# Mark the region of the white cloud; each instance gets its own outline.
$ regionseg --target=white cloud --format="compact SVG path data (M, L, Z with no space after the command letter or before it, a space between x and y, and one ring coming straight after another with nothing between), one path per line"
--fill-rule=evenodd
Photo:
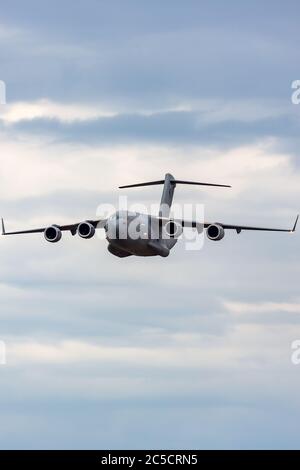
M81 121L103 117L111 117L116 115L117 113L109 110L103 109L99 106L90 106L82 104L71 104L54 102L47 99L41 99L33 102L23 102L7 103L7 106L2 106L0 116L4 123L9 124L15 123L22 120L30 120L39 118L56 119L65 122Z
M231 329L224 335L218 337L205 334L200 331L178 336L169 332L162 335L149 331L126 337L127 345L121 344L124 338L114 343L111 336L107 342L99 340L66 339L61 341L24 338L7 338L6 344L7 356L7 368L23 378L31 378L23 391L24 396L41 395L67 396L72 391L72 397L89 398L116 399L127 397L167 397L171 399L175 397L190 397L193 401L199 397L210 397L212 407L222 406L232 397L246 406L252 402L257 404L257 399L264 401L264 395L270 400L282 401L288 395L291 403L297 401L292 389L297 383L298 369L291 366L291 339L295 339L295 333L290 326L284 325L279 327L271 326L266 330L265 326L253 325L239 325ZM268 376L281 377L281 382L271 390ZM283 376L287 379L291 388L287 389ZM31 386L32 379L38 387L33 390Z
M126 364L133 366L139 365L144 367L167 368L165 367L186 368L208 367L218 367L221 355L223 360L226 360L227 364L235 362L235 353L229 349L223 350L214 349L204 351L201 347L190 347L186 344L179 347L157 347L153 348L139 347L112 347L93 344L81 341L66 341L56 344L45 344L33 342L25 342L9 344L8 349L8 354L12 364L29 363L54 363L62 365L74 362L92 362L105 363L114 362L119 365Z
M228 101L211 99L191 100L179 99L170 104L163 107L138 107L129 104L117 106L98 103L88 104L80 103L66 103L53 101L46 98L42 98L34 101L24 101L8 102L7 105L0 108L0 118L7 125L16 123L22 120L43 119L56 119L62 122L69 123L76 121L85 121L100 118L107 118L129 113L144 116L151 116L162 113L191 112L199 113L198 124L209 123L217 123L229 121L249 122L253 122L272 117L272 118L287 114L289 109L278 102L271 101L263 103L259 101L235 100Z
M239 315L257 313L269 313L282 312L293 313L300 316L300 303L274 302L256 302L250 303L231 301L225 301L224 306L228 311Z
M235 198L240 191L253 188L255 197L263 189L268 195L275 193L278 197L278 188L282 187L282 177L289 178L289 185L284 188L283 194L287 197L289 193L298 193L300 184L298 175L294 174L287 154L279 154L274 151L274 140L269 140L223 152L210 150L204 146L194 146L184 145L175 147L163 145L154 145L139 143L92 147L83 144L55 143L45 137L30 137L20 136L14 140L3 132L0 147L1 178L0 193L1 199L14 199L35 196L59 190L88 190L105 191L113 191L119 184L161 178L165 173L170 171L178 177L198 180L232 184L234 190L209 190L209 196L217 198ZM133 190L130 195L135 196Z

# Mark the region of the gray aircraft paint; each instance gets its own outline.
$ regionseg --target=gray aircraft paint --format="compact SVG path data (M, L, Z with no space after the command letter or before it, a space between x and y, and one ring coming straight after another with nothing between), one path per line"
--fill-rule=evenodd
M104 229L108 243L108 249L111 254L121 258L133 255L138 256L156 256L167 257L177 242L177 235L171 233L166 235L164 231L169 223L180 227L182 232L184 227L192 227L202 232L203 228L207 229L207 235L210 240L219 241L225 236L225 230L235 230L238 234L245 230L287 232L295 232L299 216L298 215L292 229L282 229L244 226L220 223L215 223L170 219L170 212L176 184L182 184L219 187L231 187L226 185L180 180L176 179L168 172L163 180L159 180L122 186L119 188L130 188L163 184L163 189L158 216L136 213L128 211L117 211L107 219L95 220L88 220L74 224L62 225L54 224L48 227L12 232L7 232L2 218L2 235L8 235L38 233L43 232L46 240L53 243L61 239L63 231L70 231L72 235L78 235L82 238L88 239L94 236L96 229ZM140 236L135 232L130 232L130 225L135 222L140 225L145 234Z

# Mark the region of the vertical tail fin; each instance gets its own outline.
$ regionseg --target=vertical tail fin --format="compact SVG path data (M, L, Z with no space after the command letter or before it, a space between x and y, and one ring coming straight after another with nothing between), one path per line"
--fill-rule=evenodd
M167 173L165 176L163 190L160 204L159 215L161 217L169 217L174 194L174 191L176 187L176 183L175 179L171 174Z

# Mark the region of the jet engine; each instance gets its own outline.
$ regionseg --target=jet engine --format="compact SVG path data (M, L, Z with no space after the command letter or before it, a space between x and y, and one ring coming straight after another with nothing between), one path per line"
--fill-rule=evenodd
M89 239L93 237L95 233L95 228L90 222L86 221L81 223L80 223L77 228L77 232L80 237L85 239Z
M170 220L164 226L164 233L166 234L167 238L174 238L176 239L180 237L183 231L182 225L180 223Z
M46 240L47 241L53 243L57 242L61 239L62 235L62 233L59 227L55 225L53 225L48 227L47 227L44 232L44 236Z
M218 241L224 238L225 234L225 230L224 229L221 225L217 224L211 224L207 229L207 236L210 240L217 241Z

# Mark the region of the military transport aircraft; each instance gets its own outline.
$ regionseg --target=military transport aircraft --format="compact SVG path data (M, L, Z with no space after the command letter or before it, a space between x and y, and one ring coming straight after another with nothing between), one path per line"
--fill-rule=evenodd
M210 240L217 241L221 240L225 234L225 230L235 230L238 234L244 230L272 231L281 232L295 232L299 216L298 215L292 229L281 229L245 226L220 223L211 223L170 218L170 212L175 188L177 184L182 184L221 187L232 187L225 185L178 180L168 173L163 180L154 181L128 185L119 187L120 189L163 184L163 189L160 206L159 215L155 216L122 210L117 211L108 218L99 220L87 220L77 223L65 225L52 225L47 227L13 232L6 232L2 218L2 235L8 235L23 234L43 232L45 239L49 242L57 242L61 239L63 231L70 231L72 235L78 235L85 240L95 236L95 230L101 228L105 230L109 252L118 257L127 257L132 255L141 256L158 256L167 257L183 231L184 226L195 228L200 232L205 228L207 236Z

